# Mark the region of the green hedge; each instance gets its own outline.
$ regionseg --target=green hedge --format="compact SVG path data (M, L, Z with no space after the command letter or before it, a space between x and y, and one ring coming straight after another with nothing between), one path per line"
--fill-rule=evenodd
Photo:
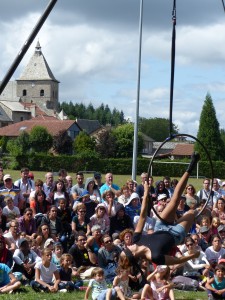
M131 175L132 171L132 159L112 159L102 159L94 154L87 156L78 155L68 156L64 155L60 156L53 156L41 154L35 154L33 155L19 156L11 160L12 163L10 167L15 169L19 169L24 166L29 166L30 170L51 171L57 171L62 168L64 168L71 172L76 172L80 170L87 171L99 171L103 173L111 172L117 174ZM161 176L168 175L172 177L180 177L188 167L184 164L178 164L181 162L185 162L185 160L181 161L177 161L177 165L173 160L173 164L167 163L159 163L155 160L153 164L153 176ZM217 178L225 178L225 163L219 161L213 162L214 172L214 176ZM137 174L141 174L143 172L147 172L149 165L150 159L142 158L138 158L137 163ZM199 176L211 177L211 170L209 162L204 161L199 163ZM195 170L192 175L195 176L197 172ZM166 162L164 159L159 162Z

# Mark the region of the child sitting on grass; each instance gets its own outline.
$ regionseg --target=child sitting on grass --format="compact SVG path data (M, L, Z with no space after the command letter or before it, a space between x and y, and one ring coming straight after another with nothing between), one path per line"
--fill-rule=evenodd
M70 291L79 290L79 287L83 285L83 281L81 280L73 282L72 277L74 274L78 272L74 272L71 266L72 266L72 263L73 259L71 254L67 253L66 253L61 256L60 263L59 273L60 277L60 282L59 286L60 290L63 289L67 289L65 290Z
M213 278L208 279L205 285L208 295L208 299L225 299L225 277L224 279L225 271L224 266L221 264L220 264L215 267L215 273Z
M59 273L55 264L51 262L52 258L52 252L51 250L46 248L42 252L42 261L36 263L35 268L35 280L31 281L30 285L36 292L40 292L41 291L54 293L58 291L58 286L60 282L60 280ZM54 278L54 283L53 281Z
M89 282L89 284L85 294L84 300L88 300L89 294L92 289L92 300L116 300L118 296L119 300L124 300L126 299L119 287L116 287L112 289L107 287L107 285L104 276L104 271L102 268L96 267L92 272L91 276L92 278Z
M21 282L16 279L11 270L7 265L0 263L0 294L3 293L11 293L16 290L21 286Z

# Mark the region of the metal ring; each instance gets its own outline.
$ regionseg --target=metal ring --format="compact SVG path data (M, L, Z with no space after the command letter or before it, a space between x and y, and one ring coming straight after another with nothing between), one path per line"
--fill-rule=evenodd
M188 137L193 139L197 142L202 146L204 150L207 155L210 164L211 170L211 182L213 182L214 178L214 174L212 161L208 151L201 141L197 138L191 135L187 134L174 134L164 140L161 145L157 148L152 157L149 164L148 171L148 177L150 176L151 168L153 164L155 158L159 151L163 146L163 145L177 137ZM200 211L196 216L196 218L201 214L207 205L211 196L212 190L213 185L211 185L210 192L206 202ZM152 202L151 203L151 207L158 218L165 223L169 223L167 222L161 218L155 209Z

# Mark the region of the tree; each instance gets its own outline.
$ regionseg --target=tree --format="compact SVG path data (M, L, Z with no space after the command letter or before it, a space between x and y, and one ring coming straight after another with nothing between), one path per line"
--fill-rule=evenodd
M112 131L110 130L103 130L98 136L96 144L96 150L100 155L103 158L111 158L115 157L116 151L116 139L112 133Z
M73 146L76 153L80 153L88 150L89 151L95 151L95 140L89 136L86 132L82 131L81 131L74 141Z
M8 152L13 156L16 156L26 154L30 151L30 139L29 134L25 131L24 131L15 139L13 139L9 140L6 147Z
M126 123L128 124L121 125L113 129L112 133L116 140L116 157L132 157L133 151L133 143L134 129L134 125L131 123ZM141 133L138 133L138 153L142 153L141 152L143 148L143 139Z
M148 119L144 118L140 118L140 122L139 125L140 131L153 139L158 142L161 142L165 140L169 135L169 119L161 118L152 118ZM179 129L178 128L175 124L172 124L173 129L172 132L173 134L177 134Z
M57 152L59 154L72 154L72 148L73 142L71 138L68 134L66 130L61 130L53 139L53 150Z
M223 160L224 158L225 148L224 143L221 137L219 126L219 123L216 117L216 113L211 96L207 94L205 99L200 117L200 121L199 126L197 137L203 144L207 149L210 155L212 160ZM199 152L202 160L209 160L204 150L199 143L195 143L195 150Z
M30 134L30 143L32 150L34 150L36 152L41 152L46 153L51 148L53 143L53 139L51 135L44 126L34 126L31 131Z

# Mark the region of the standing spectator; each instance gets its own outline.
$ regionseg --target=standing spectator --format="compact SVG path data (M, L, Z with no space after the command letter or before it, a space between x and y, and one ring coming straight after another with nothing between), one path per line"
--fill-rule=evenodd
M73 184L73 181L72 176L68 175L67 175L65 179L66 179L66 190L68 194L72 197L71 193Z
M141 184L139 185L137 185L136 192L139 196L140 198L141 200L144 194L144 184L146 180L147 182L148 177L148 173L143 172L141 175Z
M46 200L50 202L49 198L49 194L53 191L54 185L54 180L53 173L51 172L49 172L45 174L45 180L46 180L44 184L43 185L43 189L46 195Z
M105 176L105 184L102 185L100 189L100 192L102 196L104 192L110 190L117 196L121 195L120 194L120 190L119 186L113 183L113 174L111 173L107 173Z
M30 207L29 202L29 197L31 192L35 190L34 183L31 179L28 178L29 173L29 169L25 167L21 169L21 179L19 179L16 181L15 182L15 186L17 186L20 190L20 197L24 202L24 206L23 210L28 207Z
M126 183L127 186L129 190L129 195L131 195L134 191L134 181L132 179L128 179Z
M65 184L66 182L67 171L64 169L60 169L58 173L58 179L64 181Z
M213 199L214 201L213 206L215 207L216 204L219 198L221 198L225 199L225 194L224 190L220 188L220 186L219 182L221 182L220 180L216 179L214 179L213 182L213 187L212 189L214 193L214 199Z
M5 206L4 198L7 196L10 196L13 200L15 206L21 208L19 207L23 207L24 202L25 201L20 198L20 189L16 186L13 183L12 178L10 174L6 174L3 178L4 185L0 188L0 206L3 207Z
M174 192L174 190L171 186L171 178L169 176L165 176L163 179L164 185L165 183L165 188L168 190L169 194L169 198L171 198Z
M214 197L214 192L213 190L210 194L210 179L206 178L203 181L203 190L202 188L199 192L198 190L197 196L199 197L200 201L200 203L202 199L207 200L209 197L209 200L207 206L209 206L211 208L213 207L213 203L216 203L216 199L218 198Z
M76 176L77 184L76 184L72 187L71 194L72 192L72 197L74 201L78 199L82 193L84 189L84 177L83 173L79 171L80 172L77 172Z
M98 187L100 189L103 184L101 180L102 178L101 173L97 172L95 172L94 175L95 183Z
M35 193L38 191L43 191L43 184L44 184L42 180L38 179L35 181L35 189L32 191L31 192L29 198L29 203L34 200Z

